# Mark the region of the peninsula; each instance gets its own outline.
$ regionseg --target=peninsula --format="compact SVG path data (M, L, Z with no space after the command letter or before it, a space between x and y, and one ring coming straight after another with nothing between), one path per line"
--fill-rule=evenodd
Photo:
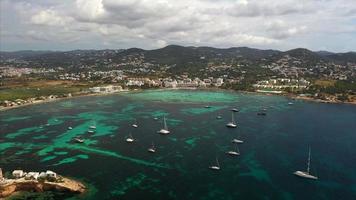
M11 175L11 177L7 178L3 177L1 167L0 169L0 198L4 198L10 196L16 192L27 191L39 192L50 191L59 191L71 193L75 194L79 194L84 192L86 188L83 184L77 181L57 175L55 172L48 170L45 172L25 172L22 170L14 170Z

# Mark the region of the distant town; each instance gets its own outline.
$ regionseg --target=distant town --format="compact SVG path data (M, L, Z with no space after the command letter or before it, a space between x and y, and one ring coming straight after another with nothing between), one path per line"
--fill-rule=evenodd
M65 52L38 52L34 51L12 52L0 52L0 107L4 108L41 102L81 95L109 93L126 91L132 89L163 88L217 88L243 91L282 94L328 102L356 102L356 53L347 53L313 52L306 49L296 49L284 52L272 50L260 50L243 47L239 48L221 49L206 47L184 47L172 45L161 49L155 50L129 49L125 50L80 50Z

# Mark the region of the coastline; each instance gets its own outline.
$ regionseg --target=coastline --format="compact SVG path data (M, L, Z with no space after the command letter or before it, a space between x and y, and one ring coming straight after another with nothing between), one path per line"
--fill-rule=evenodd
M68 99L91 96L102 96L109 95L118 94L126 92L138 92L148 90L197 90L218 91L227 91L239 93L250 94L254 94L279 96L284 96L291 99L296 100L302 100L312 102L320 103L341 104L345 104L356 105L356 101L349 102L329 100L316 99L311 97L305 96L299 96L295 94L291 93L273 93L253 91L247 91L227 89L217 88L150 88L148 89L142 89L126 90L117 92L107 93L77 93L70 97L62 97L54 99L49 99L33 102L20 105L6 107L2 107L0 108L0 112L23 107L34 105L49 103Z

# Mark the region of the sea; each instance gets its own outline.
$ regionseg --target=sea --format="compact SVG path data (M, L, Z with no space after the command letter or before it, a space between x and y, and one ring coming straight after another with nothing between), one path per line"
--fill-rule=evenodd
M49 192L39 193L23 192L9 199L74 199L107 200L114 199L195 200L356 200L356 105L330 104L293 100L282 96L249 94L230 91L186 90L146 90L99 96L79 97L47 103L23 107L0 112L0 167L7 176L15 169L22 169L26 171L40 171L51 170L61 175L80 181L86 185L87 189L85 193L75 195L62 192ZM298 170L306 171L309 148L311 152L310 173L318 177L318 180L310 180L297 177L292 173ZM161 135L156 132L163 127L163 118L165 116L170 135ZM233 114L238 128L227 128L225 124L231 121ZM208 167L215 164L218 159L221 169L216 172ZM225 153L231 150L238 150L241 155L233 157ZM153 143L156 148L156 154L146 151ZM136 140L132 143L127 143L126 139L130 134ZM77 143L73 141L77 136L84 139L84 143ZM244 140L242 144L234 145L232 139ZM262 109L266 109L266 115L256 115ZM96 126L95 133L89 133L90 126ZM232 108L238 108L239 112L232 113ZM137 122L138 128L131 127Z

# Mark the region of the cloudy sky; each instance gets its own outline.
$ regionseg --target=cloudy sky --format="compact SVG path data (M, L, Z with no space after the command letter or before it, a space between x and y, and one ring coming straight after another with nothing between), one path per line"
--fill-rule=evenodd
M113 49L136 47L147 49L159 48L171 44L190 46L208 46L221 47L244 46L267 49L271 48L285 50L300 47L308 48L312 50L325 50L337 52L356 51L356 0L212 0L0 0L0 50L23 50L27 49L40 50L104 49L108 48Z

